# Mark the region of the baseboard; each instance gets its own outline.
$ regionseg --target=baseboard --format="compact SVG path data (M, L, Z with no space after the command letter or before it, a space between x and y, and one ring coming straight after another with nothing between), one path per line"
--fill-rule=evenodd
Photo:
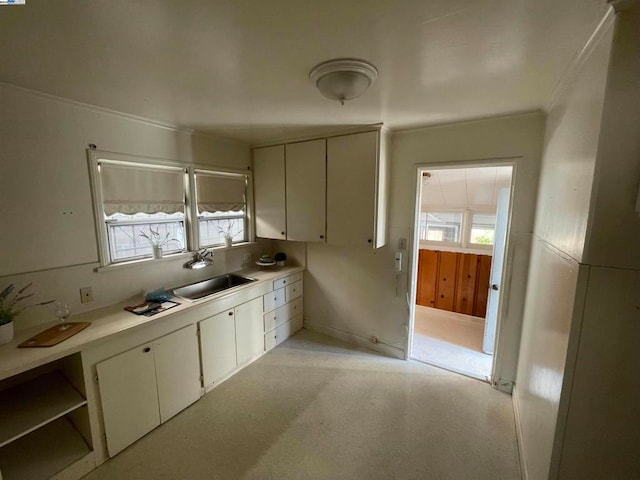
M527 464L524 446L522 427L519 402L519 396L517 388L515 384L512 391L512 399L516 431L516 435L521 471L522 480L527 480L529 479L527 471Z
M376 343L372 343L369 339L346 331L310 322L305 319L304 322L304 327L310 330L325 334L356 345L360 347L378 352L390 357L405 360L405 350L400 348L380 342Z

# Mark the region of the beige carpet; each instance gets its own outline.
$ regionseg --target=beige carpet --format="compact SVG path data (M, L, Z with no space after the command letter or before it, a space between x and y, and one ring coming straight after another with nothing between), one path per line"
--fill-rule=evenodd
M114 479L332 479L511 480L520 479L511 397L483 383L417 362L393 359L359 349L320 334L305 329L212 391L191 407L157 429L87 476L87 480Z

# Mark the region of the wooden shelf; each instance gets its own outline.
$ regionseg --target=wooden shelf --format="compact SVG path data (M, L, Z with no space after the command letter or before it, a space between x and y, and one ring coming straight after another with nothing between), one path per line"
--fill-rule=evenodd
M63 417L48 424L0 449L0 465L3 480L40 480L49 479L66 468L82 460L92 453L82 437L67 418Z
M12 442L86 404L86 400L82 397L60 372L54 371L0 392L0 448Z

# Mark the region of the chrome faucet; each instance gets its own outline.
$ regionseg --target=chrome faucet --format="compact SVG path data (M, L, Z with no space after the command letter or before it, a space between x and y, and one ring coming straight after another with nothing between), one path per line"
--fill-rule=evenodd
M191 269L198 269L213 265L214 264L213 255L214 257L214 252L205 248L201 249L201 250L194 252L194 256L193 259L184 264L184 268Z

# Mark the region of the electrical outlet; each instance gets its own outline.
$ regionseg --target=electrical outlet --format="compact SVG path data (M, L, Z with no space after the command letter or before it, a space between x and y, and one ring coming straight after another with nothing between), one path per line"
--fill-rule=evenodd
M406 250L407 246L407 239L405 238L400 238L398 242L398 249L401 250Z
M88 286L90 287L84 287L80 288L80 291L81 303L89 303L93 301L93 298L92 287Z

